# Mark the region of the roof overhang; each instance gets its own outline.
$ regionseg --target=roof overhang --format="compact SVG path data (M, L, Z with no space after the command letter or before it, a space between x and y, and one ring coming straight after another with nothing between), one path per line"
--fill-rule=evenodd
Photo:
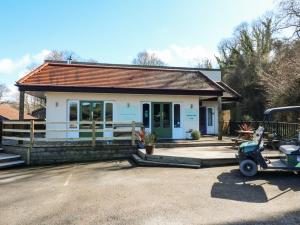
M125 88L103 87L88 87L84 86L84 87L65 86L31 85L24 85L16 84L20 91L37 92L71 92L94 93L109 93L144 94L157 94L180 95L186 95L209 96L223 96L223 90L197 90L165 89L155 89L133 88Z

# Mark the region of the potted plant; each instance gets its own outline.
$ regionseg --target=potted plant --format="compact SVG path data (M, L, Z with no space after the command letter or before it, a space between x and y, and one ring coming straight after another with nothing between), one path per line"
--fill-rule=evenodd
M156 141L156 137L155 134L151 133L147 133L144 138L146 153L149 154L153 154L155 146Z

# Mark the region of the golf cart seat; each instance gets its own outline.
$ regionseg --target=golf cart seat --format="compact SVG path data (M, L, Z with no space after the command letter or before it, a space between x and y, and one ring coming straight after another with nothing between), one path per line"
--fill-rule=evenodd
M279 147L279 150L285 154L290 155L297 155L299 154L300 156L300 146L298 145L283 145Z

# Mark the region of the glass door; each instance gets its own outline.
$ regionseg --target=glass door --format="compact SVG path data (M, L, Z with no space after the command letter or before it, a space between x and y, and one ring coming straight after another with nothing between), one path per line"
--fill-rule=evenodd
M207 122L206 120L207 124L207 134L212 134L216 133L214 132L215 128L214 123L215 125L214 120L214 108L210 107L207 107Z
M169 103L156 102L152 103L152 131L156 134L158 138L172 138L172 104L170 103Z
M92 129L92 124L89 122L96 121L103 122L103 102L85 101L81 101L80 104L80 120L81 124L80 125L80 129ZM80 137L90 137L92 136L92 132L80 132ZM101 129L103 128L103 124L96 124L96 129ZM103 132L98 132L97 131L96 136L100 137L103 136ZM86 123L81 123L83 122L88 122Z

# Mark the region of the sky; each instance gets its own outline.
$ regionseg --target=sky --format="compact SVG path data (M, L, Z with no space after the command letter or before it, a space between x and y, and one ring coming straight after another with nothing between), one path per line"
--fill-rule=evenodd
M235 27L242 22L251 22L274 8L276 3L272 0L140 0L100 0L96 1L92 0L81 1L77 0L45 0L41 1L33 0L20 1L16 0L1 0L0 5L0 83L4 83L12 90L5 98L10 98L15 95L16 89L14 85L17 80L28 72L28 66L42 63L44 59L51 50L71 50L84 59L92 59L106 63L131 63L137 53L144 50L154 53L171 66L193 66L198 59L208 58L215 62L215 57L218 53L217 48L220 41L231 36Z

